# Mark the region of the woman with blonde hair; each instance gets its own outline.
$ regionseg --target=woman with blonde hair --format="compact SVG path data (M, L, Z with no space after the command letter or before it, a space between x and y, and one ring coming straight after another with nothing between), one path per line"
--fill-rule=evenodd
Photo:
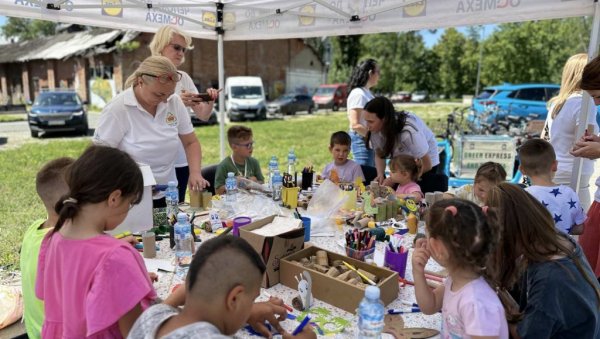
M201 175L201 146L195 134L187 110L179 96L173 95L177 84L181 79L181 75L169 59L161 56L151 56L144 60L125 83L126 89L114 98L103 110L93 138L94 143L108 145L125 151L137 162L149 165L158 184L165 185L170 181L176 181L174 166L179 146L183 145L190 168L189 182L180 182L180 185L188 184L191 190L203 189L208 183ZM163 193L156 193L153 207L166 207Z
M153 56L162 56L166 57L178 68L185 62L185 53L193 48L191 36L183 31L174 26L167 25L161 27L155 34L149 45L149 47ZM185 72L180 70L181 80L176 84L175 93L180 96L185 106L192 110L198 119L205 121L209 119L213 110L214 100L217 99L219 91L210 87L206 90L212 100L203 100L198 97L198 91L191 77ZM180 145L175 165L176 178L180 182L187 182L189 175L189 169L185 151ZM186 189L186 185L179 185L179 198L181 202L185 199Z
M587 54L582 53L569 57L563 69L560 92L548 102L548 110L547 123L549 135L549 140L555 150L558 167L554 180L555 183L568 185L570 183L574 157L569 152L576 141L582 102L582 95L581 82L583 70L588 60ZM590 198L589 182L594 170L593 161L585 159L583 163L580 185L578 195L582 206L587 211L591 203ZM587 125L593 125L595 130L588 133L598 133L598 127L596 120L596 107L590 99Z

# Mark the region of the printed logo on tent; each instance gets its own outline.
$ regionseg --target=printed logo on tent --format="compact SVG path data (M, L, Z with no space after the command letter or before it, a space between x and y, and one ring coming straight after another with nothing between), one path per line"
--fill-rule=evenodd
M176 126L177 124L177 118L175 114L171 112L168 112L166 116L165 122L170 126Z
M155 9L149 9L146 15L146 22L161 24L166 24L182 26L185 24L184 17L190 14L190 9L186 7L160 7L160 11Z
M414 17L425 16L426 14L426 10L427 2L426 0L422 0L422 1L407 5L403 7L403 17Z
M303 15L299 16L299 26L312 26L315 24L316 18L315 18L311 16L301 16ZM316 5L312 4L314 5L306 5L301 8L300 9L300 13L313 14L315 14L316 10Z
M211 27L215 27L216 25L217 18L216 17L216 13L214 12L206 11L202 11L202 23L206 25Z
M508 9L520 6L522 0L478 0L480 1L472 0L459 0L457 3L456 13L467 13L489 11L493 10Z
M116 5L120 7L103 7L102 10L101 14L105 16L120 17L124 16L123 15L123 10L122 5L122 1L120 0L101 0L101 4L104 5Z

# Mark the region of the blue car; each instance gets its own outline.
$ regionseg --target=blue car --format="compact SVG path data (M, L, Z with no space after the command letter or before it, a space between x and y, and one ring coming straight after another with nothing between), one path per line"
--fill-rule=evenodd
M88 131L88 124L87 111L83 102L77 93L70 91L50 91L39 93L34 102L28 114L28 121L32 137L38 137L40 133L73 131L82 135L87 135Z
M556 84L512 84L506 83L504 84L485 88L482 93L473 100L472 107L475 114L482 114L490 107L497 107L498 116L491 115L487 119L489 122L495 118L500 118L505 115L514 115L524 117L534 114L538 115L537 119L545 120L547 114L547 103L550 99L558 94L560 86ZM600 124L600 114L597 114L597 120Z

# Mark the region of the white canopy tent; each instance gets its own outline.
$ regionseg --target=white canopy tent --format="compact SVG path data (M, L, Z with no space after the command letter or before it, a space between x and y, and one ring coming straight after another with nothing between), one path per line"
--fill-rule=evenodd
M217 39L219 70L219 87L224 88L223 40L250 40L296 38L406 31L438 28L584 16L594 16L589 52L591 57L597 53L600 25L600 5L597 0L159 0L0 0L0 15L40 19L78 24L152 32L166 24L176 25L196 38ZM220 105L220 153L222 158L225 153L224 130L224 105ZM581 163L575 162L574 179L578 181ZM580 136L586 127L581 123ZM586 114L586 107L582 107L582 115ZM223 92L219 101L224 102ZM588 121L582 116L580 121ZM585 106L589 100L583 100Z

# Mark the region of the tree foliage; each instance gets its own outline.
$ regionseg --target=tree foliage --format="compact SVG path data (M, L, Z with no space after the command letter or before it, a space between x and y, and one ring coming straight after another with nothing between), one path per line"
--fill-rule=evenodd
M358 62L361 45L360 44L361 35L351 35L349 36L338 36L332 38L332 59L328 77L329 83L344 82L348 82L353 68Z
M55 34L56 23L51 21L28 19L9 17L6 23L2 28L2 35L8 39L15 38L22 41L25 40L31 40L43 36L49 36Z

